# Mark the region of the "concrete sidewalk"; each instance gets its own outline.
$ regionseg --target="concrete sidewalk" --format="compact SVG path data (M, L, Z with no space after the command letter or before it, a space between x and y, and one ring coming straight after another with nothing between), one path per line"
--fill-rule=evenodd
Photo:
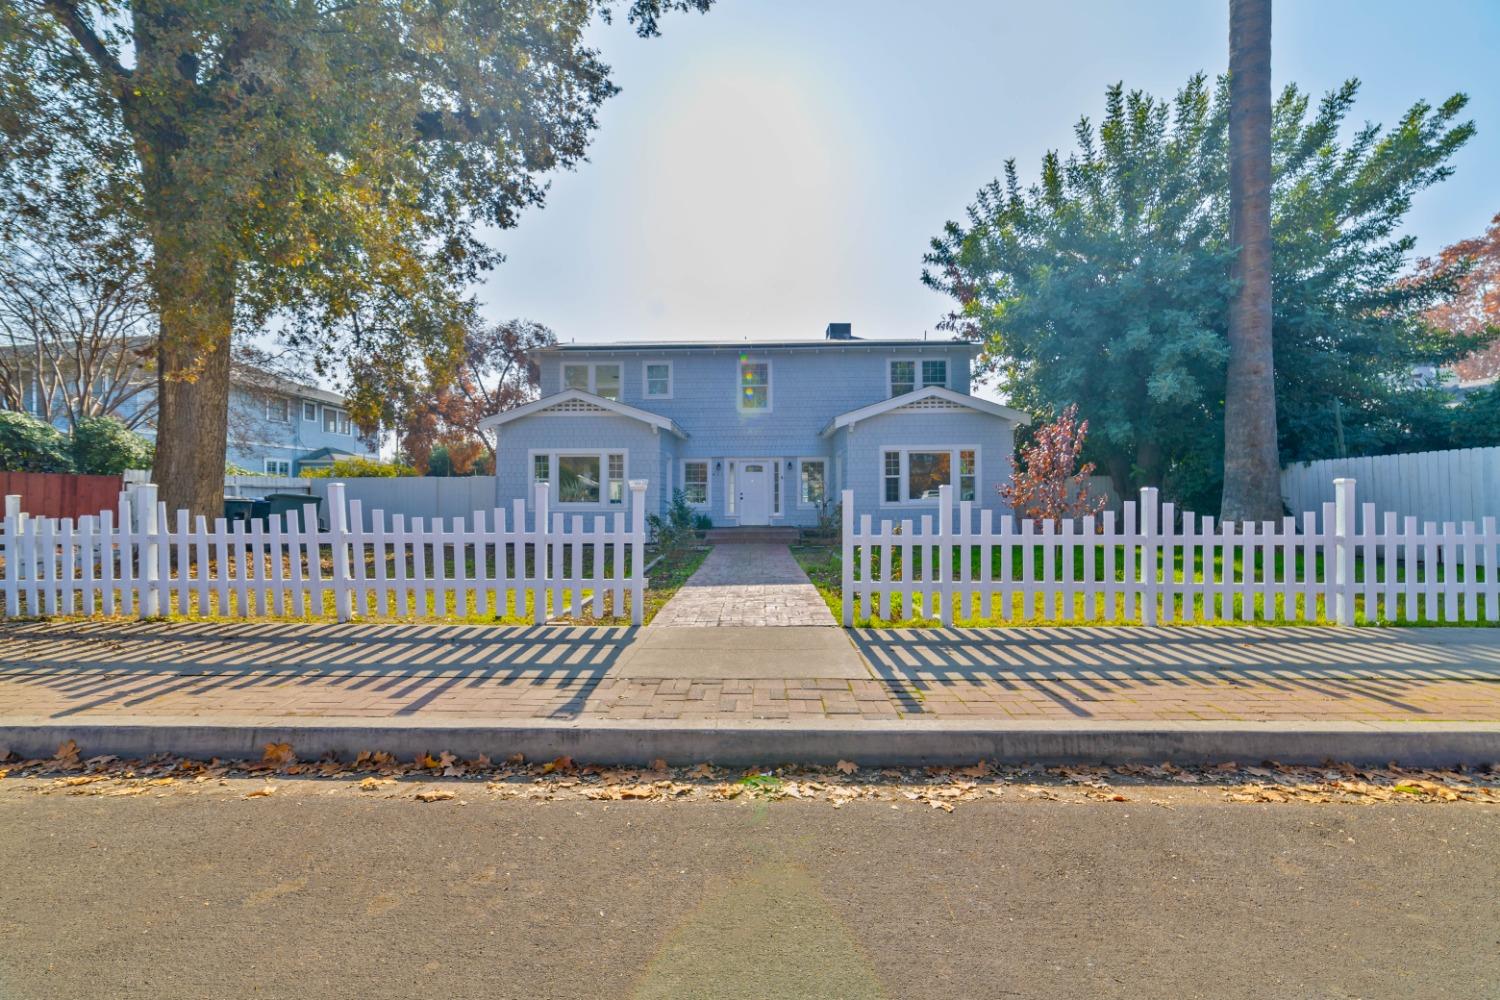
M66 732L91 732L96 750L112 731L131 745L193 753L188 740L213 741L214 753L275 732L299 732L301 741L375 740L361 747L391 749L442 739L575 747L614 754L712 750L714 736L758 759L791 759L857 745L870 755L883 741L921 758L981 749L1106 755L1112 745L1149 758L1169 749L1273 754L1279 744L1316 759L1318 748L1284 734L1323 732L1328 757L1353 746L1374 758L1399 756L1391 733L1420 733L1426 753L1459 753L1474 761L1500 760L1500 629L1167 628L854 631L826 628L759 630L761 654L745 656L750 640L737 628L645 630L623 628L505 627L381 624L200 623L15 623L0 628L0 743L19 752ZM768 661L768 632L785 639ZM1233 745L1232 732L1260 741Z

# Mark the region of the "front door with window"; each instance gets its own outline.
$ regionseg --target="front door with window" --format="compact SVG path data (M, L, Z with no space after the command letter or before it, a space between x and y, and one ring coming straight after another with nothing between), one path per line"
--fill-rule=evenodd
M768 525L770 512L769 467L767 463L753 462L741 465L737 478L737 506L740 525Z

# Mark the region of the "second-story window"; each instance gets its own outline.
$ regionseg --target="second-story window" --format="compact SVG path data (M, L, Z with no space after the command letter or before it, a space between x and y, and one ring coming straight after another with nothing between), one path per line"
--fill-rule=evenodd
M671 362L648 362L643 367L645 397L661 399L670 398L672 394L671 375Z
M890 396L896 396L930 386L947 387L948 365L947 359L929 359L920 361L912 360L893 360L889 362L889 380Z
M744 410L766 410L770 408L771 397L770 364L765 361L754 361L742 356L739 363L739 409Z
M304 401L302 405L302 414L304 421L316 422L318 418L318 408L316 402Z
M266 400L266 416L269 421L280 423L287 423L290 419L290 413L289 400L285 397L271 397Z
M617 363L567 363L562 366L563 382L563 389L579 389L608 399L619 400L621 396L621 366Z
M330 406L323 406L323 430L327 433L333 433L347 435L351 433L351 422L346 412Z

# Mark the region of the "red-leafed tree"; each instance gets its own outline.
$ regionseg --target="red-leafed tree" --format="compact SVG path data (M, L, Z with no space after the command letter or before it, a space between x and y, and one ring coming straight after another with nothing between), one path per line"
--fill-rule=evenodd
M1012 480L997 487L1001 498L1021 516L1038 520L1054 520L1087 516L1102 511L1106 498L1090 496L1088 482L1095 468L1093 463L1078 464L1088 432L1088 421L1077 421L1077 404L1070 404L1055 420L1036 429L1030 442L1022 447L1020 457L1011 456Z
M1459 282L1457 296L1426 312L1425 318L1433 327L1450 332L1479 336L1500 334L1500 214L1496 214L1484 235L1456 243L1444 249L1435 261L1424 262L1424 270L1440 272L1467 268ZM1500 339L1495 339L1486 347L1456 362L1452 367L1462 380L1471 381L1500 376Z

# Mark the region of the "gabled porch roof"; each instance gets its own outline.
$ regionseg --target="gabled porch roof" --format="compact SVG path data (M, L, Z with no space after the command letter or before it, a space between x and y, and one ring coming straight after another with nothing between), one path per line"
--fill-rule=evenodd
M486 417L478 423L481 430L497 430L506 424L526 417L544 415L551 411L561 414L597 413L618 415L639 421L668 432L684 440L689 435L671 418L578 389L567 389L504 412Z
M840 428L849 427L862 420L889 413L905 411L913 415L936 410L967 409L986 415L1003 419L1020 426L1029 425L1030 417L1023 412L989 401L941 387L931 386L916 391L895 396L836 416L820 431L820 437L829 437Z

